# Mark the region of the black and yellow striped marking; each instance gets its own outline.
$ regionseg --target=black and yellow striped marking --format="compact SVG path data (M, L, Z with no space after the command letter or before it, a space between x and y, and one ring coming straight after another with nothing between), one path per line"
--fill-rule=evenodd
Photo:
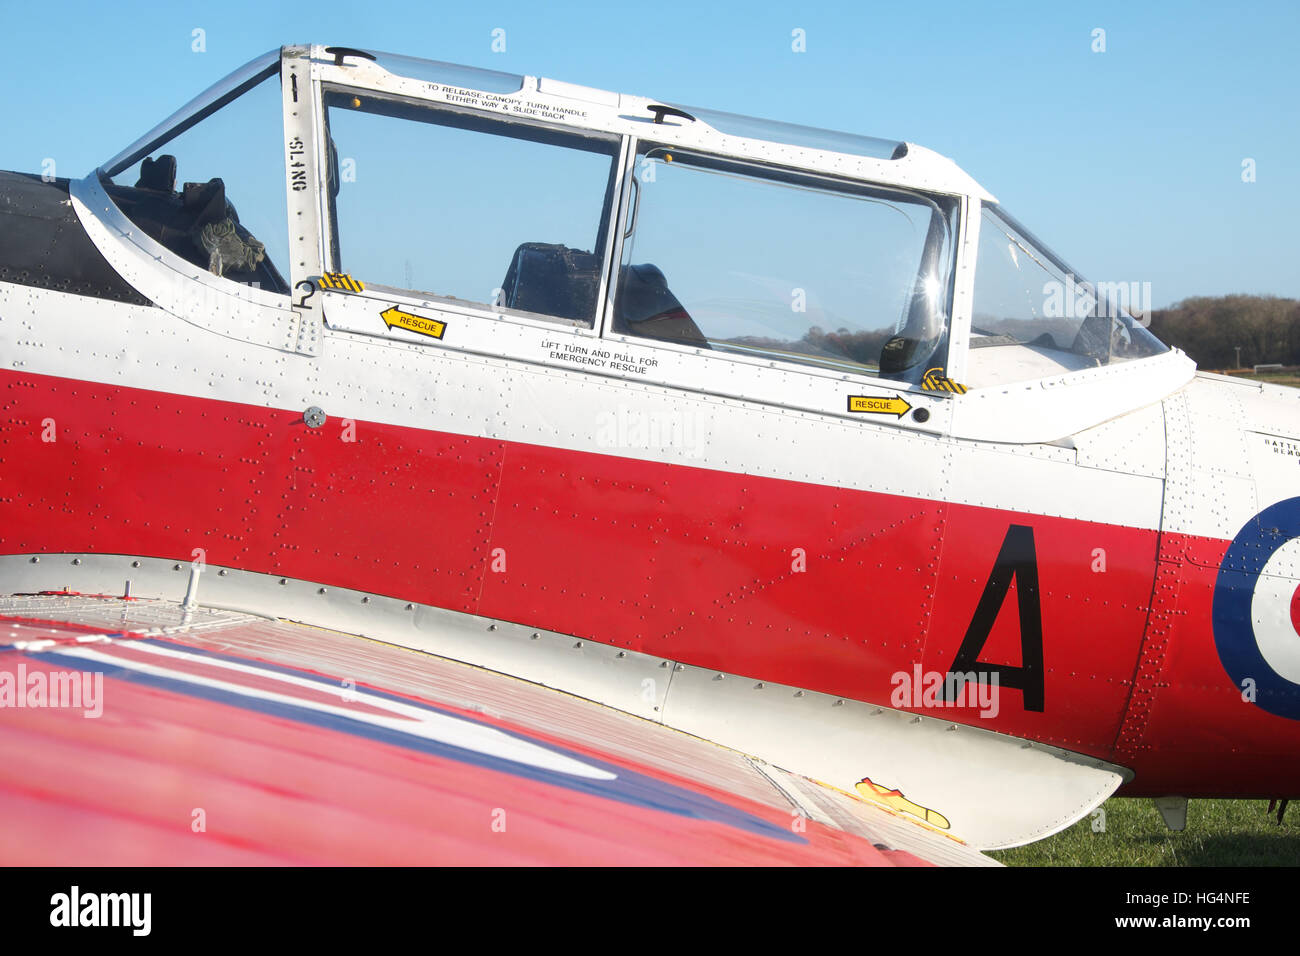
M348 273L327 273L322 274L319 285L323 288L355 293L363 291L365 287L361 281L353 279Z
M921 389L927 391L943 391L958 394L963 394L967 392L967 387L954 381L946 376L942 367L935 367L926 371L921 384Z

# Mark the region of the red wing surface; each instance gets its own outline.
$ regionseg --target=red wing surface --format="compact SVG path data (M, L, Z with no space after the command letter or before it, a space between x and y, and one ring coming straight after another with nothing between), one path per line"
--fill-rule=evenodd
M685 865L990 863L961 843L891 811L646 720L515 678L359 637L231 611L197 609L188 615L173 602L44 594L0 602L0 812L11 822L0 839L0 863L76 865L212 864L610 864Z

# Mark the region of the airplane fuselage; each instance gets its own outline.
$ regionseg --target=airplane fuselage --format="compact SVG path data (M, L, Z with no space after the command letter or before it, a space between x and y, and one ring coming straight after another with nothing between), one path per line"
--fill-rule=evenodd
M1299 413L1300 392L1200 375L1176 352L1038 381L950 392L740 361L631 336L477 312L416 292L329 278L327 240L306 238L314 258L292 265L293 295L239 294L154 256L94 175L80 182L6 181L12 202L0 229L15 237L41 217L83 232L75 267L0 269L1 444L0 569L7 591L31 588L182 595L201 567L200 597L328 626L341 618L377 637L453 623L465 633L435 651L518 674L746 749L748 719L813 728L772 755L826 751L827 778L846 789L877 774L870 745L840 743L837 710L923 716L939 737L951 725L1019 739L1123 778L1121 794L1268 797L1300 793ZM805 701L821 715L782 717ZM287 58L286 77L310 64Z

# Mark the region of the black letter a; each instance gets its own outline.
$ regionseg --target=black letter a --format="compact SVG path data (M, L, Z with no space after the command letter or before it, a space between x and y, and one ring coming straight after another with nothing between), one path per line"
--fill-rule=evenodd
M1010 525L993 568L961 645L949 669L949 674L962 674L977 671L981 682L994 673L998 674L999 687L1010 687L1022 690L1025 711L1044 711L1043 647L1041 613L1033 529L1027 526ZM1022 666L990 664L977 659L988 638L1013 580L1017 583ZM952 682L945 681L945 690Z

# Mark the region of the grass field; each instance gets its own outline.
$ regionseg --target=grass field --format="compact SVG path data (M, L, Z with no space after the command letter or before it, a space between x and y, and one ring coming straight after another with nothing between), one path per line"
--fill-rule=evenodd
M1104 803L1104 831L1094 831L1102 819L1090 817L1054 837L1023 847L988 854L1008 866L1300 866L1300 801L1288 809L1283 825L1266 813L1266 800L1194 800L1189 803L1187 826L1183 832L1169 832L1150 799L1114 798Z
M1225 370L1220 374L1229 374L1234 377L1280 385L1295 387L1300 387L1300 370L1289 369L1278 371L1269 371L1257 373L1253 371Z
M1263 382L1294 387L1300 387L1300 375L1293 373L1278 373L1274 374L1264 373L1260 373L1262 374L1247 376Z

